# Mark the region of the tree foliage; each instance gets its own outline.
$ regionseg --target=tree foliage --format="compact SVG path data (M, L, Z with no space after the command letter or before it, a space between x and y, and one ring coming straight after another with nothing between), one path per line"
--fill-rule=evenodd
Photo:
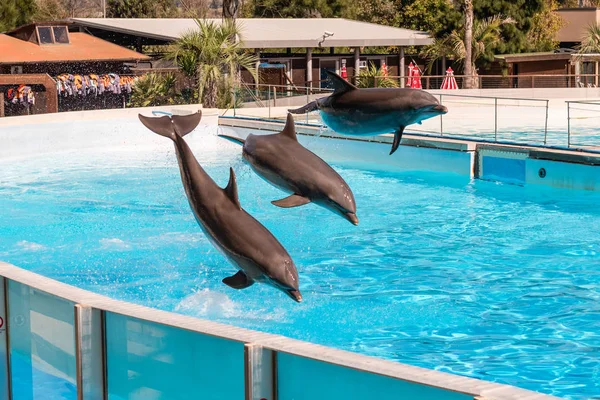
M472 65L473 69L482 64L493 60L494 56L493 49L504 41L502 34L502 28L507 25L515 23L513 19L496 16L482 20L475 19L473 24L472 43ZM424 48L421 54L432 62L444 56L451 58L460 64L465 64L467 54L465 44L464 35L465 31L462 26L444 38L435 40L433 44Z
M579 46L577 46L578 53L583 54L596 54L600 53L600 25L596 24L592 24L587 27L584 37L582 41Z
M177 14L177 9L172 1L168 0L107 0L107 18L161 18L173 16Z
M131 99L131 105L135 107L142 107L168 105L185 104L181 95L176 92L176 77L172 74L149 73L138 79L133 88Z
M253 16L263 18L317 18L321 17L325 18L334 17L349 16L347 13L352 6L352 0L254 0L253 5L250 12Z
M0 32L4 32L9 31L19 26L30 23L36 11L36 5L35 0L0 0Z
M369 68L361 70L359 74L356 78L356 86L360 88L371 88L375 87L390 88L394 88L398 87L397 82L393 79L386 77L381 69L379 69L371 62Z
M554 12L559 6L558 0L545 0L542 10L532 18L532 25L527 35L528 42L530 47L529 51L550 51L558 47L559 43L556 39L556 34L565 24L565 22L558 13Z
M173 45L166 58L174 60L182 71L189 76L195 78L197 87L197 98L202 100L204 107L212 108L217 105L219 98L219 88L224 86L231 88L240 68L248 69L256 80L255 71L256 56L243 50L241 46L241 40L232 40L232 38L240 38L240 30L232 20L225 20L220 24L205 20L196 20L199 29L186 32Z

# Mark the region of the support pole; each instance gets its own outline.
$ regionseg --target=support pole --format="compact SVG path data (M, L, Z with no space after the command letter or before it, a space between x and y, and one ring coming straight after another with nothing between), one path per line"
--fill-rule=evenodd
M405 87L405 60L404 47L400 47L399 50L399 66L400 72L399 70L400 82L400 87L403 88Z
M313 78L312 73L313 73L312 68L312 57L313 49L311 48L307 48L306 61L306 79L307 83L306 86L314 87L312 82Z
M354 84L358 83L357 82L357 78L359 74L360 70L360 48L355 46L354 51Z

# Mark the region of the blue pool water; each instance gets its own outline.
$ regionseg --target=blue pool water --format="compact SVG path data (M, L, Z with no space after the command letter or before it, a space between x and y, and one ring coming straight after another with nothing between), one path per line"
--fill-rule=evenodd
M0 259L61 281L111 297L185 314L278 334L405 363L513 385L572 399L600 397L600 194L525 187L469 180L454 175L379 171L350 164L333 165L354 189L360 222L357 227L315 205L283 210L272 206L269 201L286 196L260 179L241 161L239 148L228 147L218 152L198 146L194 150L206 169L221 186L226 185L229 165L235 167L242 206L269 228L288 250L299 269L303 303L296 304L280 292L261 284L239 292L222 284L220 280L236 271L209 243L197 225L184 196L171 143L166 140L162 151L96 151L49 155L40 160L24 160L17 164L2 163L0 179Z

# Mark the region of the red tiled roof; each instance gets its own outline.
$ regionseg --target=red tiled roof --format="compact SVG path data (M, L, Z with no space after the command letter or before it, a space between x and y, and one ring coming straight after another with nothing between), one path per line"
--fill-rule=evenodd
M39 45L35 43L26 41L4 34L0 34L0 64L36 63L49 62L100 61L122 61L145 60L150 58L150 57L84 33L78 32L69 32L70 44Z

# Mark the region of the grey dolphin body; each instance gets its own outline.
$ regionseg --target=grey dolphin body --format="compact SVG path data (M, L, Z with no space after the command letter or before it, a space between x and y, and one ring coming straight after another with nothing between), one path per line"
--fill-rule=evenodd
M439 103L435 97L425 91L416 89L376 88L359 89L332 72L326 71L329 78L334 84L334 91L330 96L318 99L304 106L288 112L299 114L319 110L324 123L334 131L345 135L368 136L394 132L394 140L390 154L394 153L398 147L404 130L407 126L448 112L447 108Z
M286 208L299 206L312 202L342 216L353 224L358 225L355 200L351 189L340 175L324 161L299 143L296 136L294 120L291 114L288 114L287 121L283 131L277 134L265 135L256 135L250 134L245 140L225 135L220 136L232 141L243 145L243 156L257 174L270 183L291 195L283 199L271 202L277 206Z
M139 115L141 122L154 133L170 138L174 142L183 185L190 205L198 223L213 245L225 255L239 270L235 275L223 279L223 283L235 289L244 289L256 282L263 282L271 285L282 291L297 302L302 300L296 267L288 253L273 235L259 222L241 208L238 197L235 174L231 168L229 182L225 189L220 188L203 169L198 162L183 137L195 129L200 121L201 113L184 116L166 116L155 118Z

